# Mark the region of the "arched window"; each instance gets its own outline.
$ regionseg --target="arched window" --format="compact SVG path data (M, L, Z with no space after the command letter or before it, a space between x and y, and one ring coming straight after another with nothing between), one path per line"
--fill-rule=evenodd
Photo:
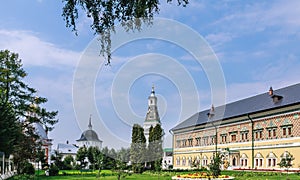
M192 166L192 157L188 157L188 166Z
M180 165L180 157L177 157L176 160L176 165Z
M182 157L182 165L185 166L186 164L186 158L184 157Z
M204 155L202 160L202 164L205 166L209 165L208 164L208 159L206 155Z
M255 156L254 159L254 163L255 167L263 167L263 158L264 158L261 153L258 152Z
M267 163L267 167L276 167L277 163L277 156L272 152L270 152L266 157Z
M244 153L243 153L240 159L240 166L243 167L247 167L248 165L248 156Z

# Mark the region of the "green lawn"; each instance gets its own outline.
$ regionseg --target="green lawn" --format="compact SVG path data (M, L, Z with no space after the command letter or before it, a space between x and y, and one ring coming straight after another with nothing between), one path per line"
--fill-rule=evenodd
M106 180L115 180L118 178L117 177L112 171L108 170L102 170L101 172L101 176L100 178L96 178L98 172L97 171L91 172L87 172L81 173L80 171L74 170L70 170L72 171L60 171L59 176L48 176L42 175L42 172L39 172L40 176L36 176L32 179L45 180L62 180L66 179L75 180L93 180L97 179ZM270 172L265 173L259 172L252 172L232 171L223 171L222 174L233 176L235 177L235 180L291 180L300 180L300 175L298 174L288 174L290 175L285 174ZM142 180L146 179L147 180L171 180L171 177L180 174L187 174L191 172L163 172L158 175L159 174L154 174L150 172L146 172L142 174L134 174L126 176L125 180L126 179L130 180L131 179ZM14 179L28 179L28 177L22 177L20 178L11 178Z

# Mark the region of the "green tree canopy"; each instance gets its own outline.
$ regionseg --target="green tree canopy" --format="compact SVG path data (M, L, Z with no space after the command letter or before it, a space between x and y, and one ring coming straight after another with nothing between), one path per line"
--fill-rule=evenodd
M94 33L101 36L101 51L100 51L103 55L107 55L107 60L110 64L111 56L111 45L110 34L114 31L114 27L116 23L120 23L126 30L140 30L141 24L142 22L149 24L153 20L154 14L158 14L160 9L159 10L160 0L63 0L64 6L62 15L66 23L66 26L72 29L77 34L76 22L79 17L81 10L89 19L93 20L90 26ZM177 0L178 5L186 6L188 4L188 0ZM172 3L174 0L166 0L167 3Z

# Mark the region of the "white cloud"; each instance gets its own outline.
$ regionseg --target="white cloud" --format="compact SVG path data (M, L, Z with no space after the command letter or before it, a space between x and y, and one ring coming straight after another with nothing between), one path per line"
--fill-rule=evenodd
M77 62L80 56L80 52L77 52L57 47L57 46L51 43L42 40L35 34L31 32L25 31L11 30L13 31L7 30L3 30L3 28L0 32L0 49L7 49L16 53L18 53L23 62L24 66L41 66L54 67L58 68L62 66L71 66L73 67L77 65Z
M223 45L226 43L230 41L234 38L234 35L230 33L225 33L221 32L219 33L215 33L207 35L205 38L208 42L208 43L214 47L213 49L219 48L217 47Z

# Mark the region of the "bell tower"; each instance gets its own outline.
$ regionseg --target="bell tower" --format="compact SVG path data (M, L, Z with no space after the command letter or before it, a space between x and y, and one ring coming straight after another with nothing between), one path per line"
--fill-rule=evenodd
M155 95L154 85L153 84L152 89L150 96L148 98L148 109L144 123L143 127L144 129L144 133L148 144L149 133L149 130L152 125L153 129L157 124L161 124L159 115L157 105L157 97Z

